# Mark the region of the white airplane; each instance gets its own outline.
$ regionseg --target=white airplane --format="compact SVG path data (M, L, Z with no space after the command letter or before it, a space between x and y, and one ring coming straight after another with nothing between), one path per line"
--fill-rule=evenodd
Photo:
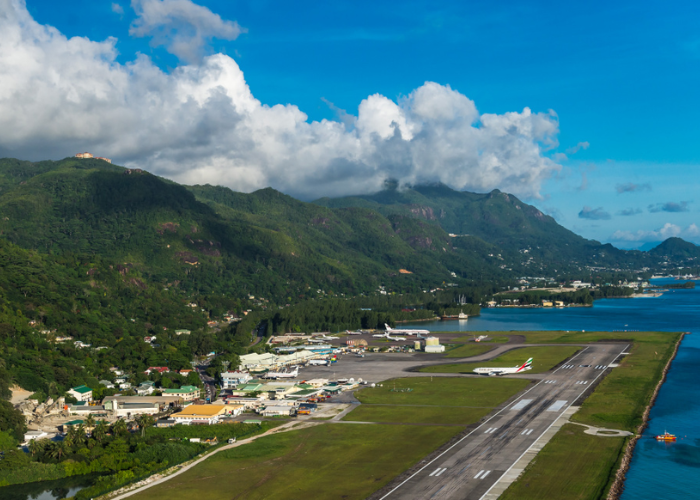
M324 359L311 359L313 360L309 360L308 364L314 366L319 366L328 365L328 360Z
M482 375L495 376L500 376L506 374L511 374L522 373L532 368L532 364L533 358L529 358L523 365L509 368L487 367L475 368L473 371L478 374Z
M387 334L386 337L387 339L395 341L404 341L407 339L404 337L394 337L390 335Z
M372 337L377 338L384 338L388 336L390 334L386 333L384 334L376 334L372 335Z
M288 378L294 378L298 376L299 370L298 366L295 366L293 371L288 372L286 371L273 371L266 373L265 377L269 379Z
M480 342L488 338L488 336L484 335L477 337L473 340L476 342Z
M327 340L338 340L339 338L340 337L332 336L328 336L324 335L320 337L322 338L320 339Z
M362 332L358 331L352 331L346 330L346 334L349 335L362 335Z
M385 324L385 328L387 335L392 333L396 334L411 335L417 335L421 334L428 335L431 333L429 330L413 329L395 329L391 328L388 324Z

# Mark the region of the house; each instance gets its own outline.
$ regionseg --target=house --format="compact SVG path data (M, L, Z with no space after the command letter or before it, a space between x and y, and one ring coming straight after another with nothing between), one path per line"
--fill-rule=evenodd
M113 383L107 380L100 380L99 383L109 389L114 389L115 387Z
M170 371L168 367L149 367L144 373L148 375L152 372L157 372L161 374L166 373Z
M201 405L195 405L193 404L183 409L182 412L172 414L171 418L180 424L187 425L210 425L218 423L221 417L227 413L227 406L223 405L213 405L209 404Z
M175 330L175 332L174 333L179 336L184 334L185 335L190 335L191 333L191 331L186 329L178 329L180 330Z
M193 401L200 398L200 389L197 387L189 385L185 385L178 389L163 389L163 395L181 397L185 401Z
M93 406L89 405L85 402L79 402L79 403L68 406L68 413L71 415L84 415L86 416L91 414L104 413L105 409L103 405Z
M36 431L28 431L24 434L24 438L25 442L29 442L33 440L41 439L49 437L47 433L43 431L38 430Z
M177 372L181 375L186 377L187 376L194 371L191 369L182 369Z
M225 389L232 388L241 384L245 384L253 378L246 372L237 370L230 372L221 372L222 388Z
M136 391L139 396L143 396L150 395L154 392L155 388L155 383L151 381L146 381L139 384L139 385L136 389Z
M74 156L77 158L81 158L86 159L93 158L93 155L88 152L83 152L85 153L78 153Z
M73 397L78 401L83 401L88 402L92 400L93 393L92 389L84 385L80 385L82 386L74 387L67 391L68 395Z
M155 425L160 428L170 427L175 426L177 422L173 419L161 419L157 421Z

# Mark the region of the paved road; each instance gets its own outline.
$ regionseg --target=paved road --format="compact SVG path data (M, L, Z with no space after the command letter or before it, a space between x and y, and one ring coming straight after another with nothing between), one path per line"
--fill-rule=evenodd
M554 422L558 417L584 393L627 346L620 344L603 344L590 346L528 390L512 403L455 444L450 447L418 471L394 487L381 499L429 499L433 500L456 499L480 499L518 459Z

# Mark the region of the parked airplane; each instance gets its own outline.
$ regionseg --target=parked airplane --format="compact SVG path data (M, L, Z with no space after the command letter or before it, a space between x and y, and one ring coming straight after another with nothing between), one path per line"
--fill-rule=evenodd
M337 340L340 338L335 336L329 336L323 335L322 334L321 339L326 340Z
M379 338L384 338L388 336L390 334L386 333L384 334L376 334L372 335L372 337Z
M532 368L532 364L533 358L529 358L523 365L510 368L486 367L475 368L473 371L478 374L482 375L495 376L500 376L506 374L510 374L521 373Z
M299 370L298 366L295 366L293 371L271 371L266 374L265 377L270 379L287 378L294 378L298 376Z
M485 335L481 335L483 336L475 337L474 341L476 342L480 342L488 338L489 337Z
M394 337L390 335L387 334L386 337L388 340L399 341L404 341L407 339L404 337Z
M311 359L313 360L309 360L308 364L314 366L318 366L329 365L328 360L324 359Z
M388 334L395 333L393 334L414 335L423 334L427 335L431 333L429 330L413 329L395 329L391 328L388 324L385 324L385 329Z
M346 334L349 335L362 335L362 332L358 331L352 331L346 330Z

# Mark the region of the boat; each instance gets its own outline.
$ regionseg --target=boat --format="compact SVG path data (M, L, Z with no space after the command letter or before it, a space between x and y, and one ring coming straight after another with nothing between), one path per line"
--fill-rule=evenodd
M467 320L469 316L461 311L458 315L448 315L444 314L441 316L441 320Z
M677 440L676 436L665 431L664 434L659 435L655 436L657 441L670 442L674 442Z

